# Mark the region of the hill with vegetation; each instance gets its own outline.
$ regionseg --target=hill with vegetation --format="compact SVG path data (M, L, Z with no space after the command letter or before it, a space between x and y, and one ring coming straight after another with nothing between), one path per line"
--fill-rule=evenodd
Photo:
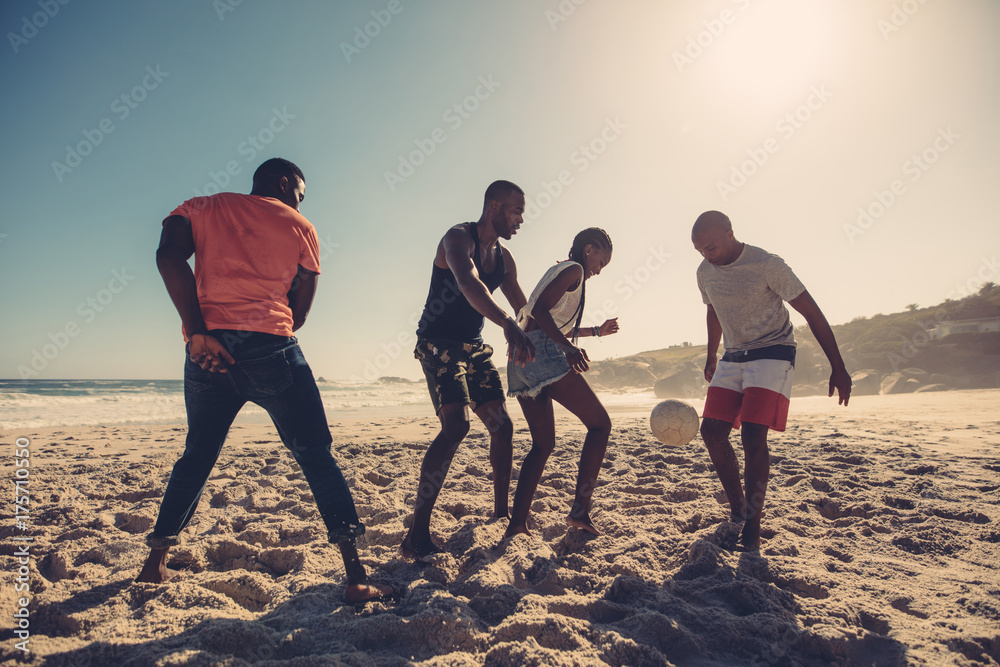
M903 312L856 318L848 323L831 326L853 380L855 395L991 387L1000 386L1000 332L966 333L949 333L943 324L959 321L994 321L1000 317L1000 287L988 282L974 295L925 308L912 304ZM654 388L660 397L698 398L704 396L706 384L703 375L706 346L686 343L626 357L592 363L592 371L588 376L599 389ZM802 325L794 330L798 346L794 395L826 394L830 368L825 356L808 327Z

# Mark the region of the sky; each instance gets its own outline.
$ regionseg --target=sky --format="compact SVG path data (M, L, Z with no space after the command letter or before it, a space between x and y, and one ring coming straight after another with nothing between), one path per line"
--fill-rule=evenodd
M6 0L0 7L0 72L7 95L0 111L7 157L0 166L5 212L0 225L0 379L180 379L184 354L179 321L154 264L162 219L189 197L224 190L249 193L253 169L270 156L292 159L306 174L307 193L300 211L315 225L321 244L322 273L309 320L297 334L316 376L344 380L422 376L412 353L415 323L427 294L435 245L450 225L479 218L486 185L500 178L518 183L528 195L525 224L509 244L526 295L552 262L565 258L575 232L594 225L606 229L615 243L612 262L588 283L586 325L618 316L621 332L583 345L595 361L705 339L705 311L694 278L700 258L690 243L690 226L703 210L722 210L732 219L736 238L783 256L834 324L965 296L987 280L1000 282L998 215L1000 200L1000 4L992 0L616 0L272 2ZM504 364L503 332L488 321L483 334Z

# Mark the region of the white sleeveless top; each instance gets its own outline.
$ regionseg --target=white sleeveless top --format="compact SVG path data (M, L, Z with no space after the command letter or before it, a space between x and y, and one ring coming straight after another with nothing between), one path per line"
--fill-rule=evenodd
M549 311L556 325L565 336L571 334L577 320L582 294L582 278L581 283L574 291L567 291ZM556 264L548 269L532 292L526 304L518 314L517 322L523 330L540 296L547 286L560 274L571 266L583 267L574 261L564 261Z

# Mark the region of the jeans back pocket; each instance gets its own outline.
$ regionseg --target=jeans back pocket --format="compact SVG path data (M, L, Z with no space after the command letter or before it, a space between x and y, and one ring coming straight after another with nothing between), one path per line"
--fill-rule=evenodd
M184 383L185 391L191 393L199 393L207 390L212 387L213 379L213 374L203 369L189 358L186 358L184 373Z
M291 369L285 354L285 350L280 350L276 353L257 359L239 361L231 368L238 371L246 380L246 391L248 398L274 396L288 389L294 383Z

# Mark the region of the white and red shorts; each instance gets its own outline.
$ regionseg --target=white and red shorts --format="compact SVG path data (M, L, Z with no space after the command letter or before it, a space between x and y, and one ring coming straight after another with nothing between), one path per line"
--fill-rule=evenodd
M758 359L744 362L719 361L717 368L708 388L703 417L716 419L732 423L734 428L739 428L742 421L763 425L778 431L785 431L793 378L793 363L784 360L770 359Z

